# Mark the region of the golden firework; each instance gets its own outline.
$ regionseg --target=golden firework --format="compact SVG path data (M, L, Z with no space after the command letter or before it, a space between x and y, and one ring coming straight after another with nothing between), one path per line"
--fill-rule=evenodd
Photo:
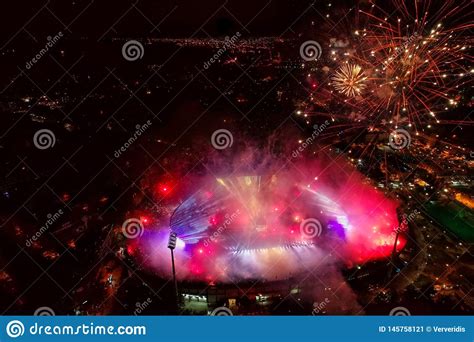
M345 95L349 97L354 97L360 94L362 90L366 87L365 82L367 78L359 65L347 63L341 66L336 72L332 78L333 84L336 90Z

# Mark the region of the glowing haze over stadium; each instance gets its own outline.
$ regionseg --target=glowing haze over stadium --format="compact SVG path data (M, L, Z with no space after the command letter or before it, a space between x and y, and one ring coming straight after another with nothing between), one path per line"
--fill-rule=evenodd
M130 249L145 266L166 277L170 272L169 251L166 247L170 229L178 234L178 244L175 251L178 278L208 281L235 281L241 279L281 279L307 271L317 271L318 267L337 264L341 267L353 267L368 261L390 257L393 251L396 237L395 231L399 225L396 211L397 203L387 198L350 166L340 162L324 165L320 162L298 161L294 169L213 177L195 177L188 196L172 205L168 215L163 215L154 226L147 226L140 240L130 242ZM401 250L407 241L401 233L396 242L397 251ZM164 192L162 183L159 187Z

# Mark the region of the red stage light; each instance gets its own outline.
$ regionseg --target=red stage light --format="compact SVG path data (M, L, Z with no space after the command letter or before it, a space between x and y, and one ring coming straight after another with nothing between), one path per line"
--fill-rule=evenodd
M150 217L146 216L140 216L140 221L143 225L147 225L147 224L151 223L151 221Z
M156 191L159 195L164 196L168 195L172 190L172 188L171 184L167 183L158 183L156 187Z
M127 251L128 255L133 256L135 253L135 249L137 248L131 245L128 245L127 247Z

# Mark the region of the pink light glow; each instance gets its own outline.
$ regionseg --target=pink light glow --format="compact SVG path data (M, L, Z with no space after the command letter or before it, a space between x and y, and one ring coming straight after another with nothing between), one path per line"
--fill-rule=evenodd
M276 175L258 176L245 176L219 179L204 177L195 182L198 190L191 190L189 204L185 201L175 212L179 215L183 212L177 232L181 242L175 252L179 278L215 279L226 281L237 278L280 278L315 267L323 263L343 263L348 267L391 256L395 242L394 229L399 226L396 212L397 202L387 198L370 184L355 170L344 164L322 167L315 162L296 166L309 175L308 179L298 179L295 172L281 172ZM170 227L157 227L147 231L139 241L141 253L152 257L145 261L145 265L166 276L170 273L169 252L166 247ZM321 225L321 233L309 236L302 233L301 225L309 218L317 219ZM398 252L404 247L407 239L401 234L397 243ZM318 188L308 187L314 180L317 173Z

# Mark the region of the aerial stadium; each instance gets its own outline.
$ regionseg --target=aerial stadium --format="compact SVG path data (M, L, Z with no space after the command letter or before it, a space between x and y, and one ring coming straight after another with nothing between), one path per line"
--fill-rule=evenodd
M472 136L474 100L473 2L465 0L273 1L265 3L230 0L223 5L210 1L187 7L170 0L134 2L120 1L112 7L95 1L51 2L37 9L48 13L31 17L18 2L9 2L3 40L0 109L2 116L0 203L0 306L4 315L30 315L45 307L59 315L212 314L214 308L230 309L234 315L300 315L390 315L400 311L413 315L472 315L474 311L474 149ZM59 41L53 33L71 26Z
M146 230L141 243L147 255L152 255L145 263L162 272L170 273L169 258L162 254L166 247L167 235L171 231L178 235L178 244L176 253L178 278L211 281L234 282L245 279L284 279L292 275L315 269L322 263L335 260L349 268L368 261L386 258L403 249L406 241L404 234L397 234L399 225L396 202L388 199L369 185L364 183L354 174L346 179L339 176L337 182L329 176L335 165L309 180L293 172L287 171L264 175L254 175L205 178L195 182L196 190L175 207L169 218L169 225Z

